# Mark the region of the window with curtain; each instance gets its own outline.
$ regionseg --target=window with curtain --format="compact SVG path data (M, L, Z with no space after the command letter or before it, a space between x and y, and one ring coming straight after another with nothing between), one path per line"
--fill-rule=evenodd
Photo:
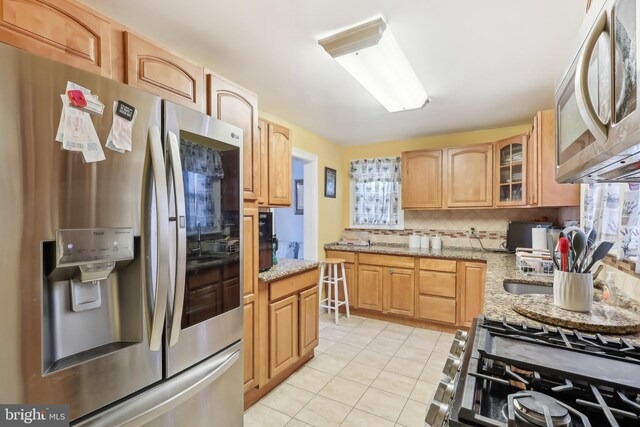
M592 184L585 185L582 210L582 223L586 233L593 229L597 232L597 241L609 241L614 243L613 249L619 259L626 258L637 260L640 240L640 183L608 184Z
M350 183L350 209L351 227L360 228L381 228L402 229L404 225L404 217L401 208L401 162L400 157L388 157L384 158L363 159L351 161L349 173Z

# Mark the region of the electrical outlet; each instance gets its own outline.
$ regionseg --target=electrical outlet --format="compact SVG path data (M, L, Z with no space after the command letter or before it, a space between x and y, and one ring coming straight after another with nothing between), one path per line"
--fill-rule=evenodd
M477 232L476 233L476 228L474 227L470 227L469 232L469 236L475 236Z

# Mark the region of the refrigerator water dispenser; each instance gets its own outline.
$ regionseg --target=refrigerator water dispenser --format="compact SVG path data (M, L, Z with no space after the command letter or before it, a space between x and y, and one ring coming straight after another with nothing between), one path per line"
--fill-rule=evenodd
M42 246L45 276L43 280L43 340L44 344L43 367L45 373L58 370L138 342L142 339L142 278L140 266L140 246L139 237L134 237L132 228L112 228L108 229L69 229L57 230L55 242L44 242Z

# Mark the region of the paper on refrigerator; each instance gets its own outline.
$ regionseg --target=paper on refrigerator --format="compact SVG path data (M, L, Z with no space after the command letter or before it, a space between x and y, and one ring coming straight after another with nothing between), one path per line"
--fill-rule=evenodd
M72 107L66 94L62 94L61 99L63 104L60 121L55 140L62 143L62 148L66 150L82 152L85 162L95 162L105 160L105 156L98 136L90 116L86 111ZM70 81L67 86L69 88Z
M122 101L113 101L113 120L112 125L106 144L107 148L109 148L120 153L124 153L126 151L131 151L132 145L132 137L133 127L137 114L136 108Z

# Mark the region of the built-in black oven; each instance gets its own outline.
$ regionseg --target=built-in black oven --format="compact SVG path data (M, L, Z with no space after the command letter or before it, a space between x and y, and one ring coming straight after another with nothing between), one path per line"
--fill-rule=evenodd
M264 271L270 269L273 265L272 261L273 259L273 214L270 212L259 212L259 270Z

